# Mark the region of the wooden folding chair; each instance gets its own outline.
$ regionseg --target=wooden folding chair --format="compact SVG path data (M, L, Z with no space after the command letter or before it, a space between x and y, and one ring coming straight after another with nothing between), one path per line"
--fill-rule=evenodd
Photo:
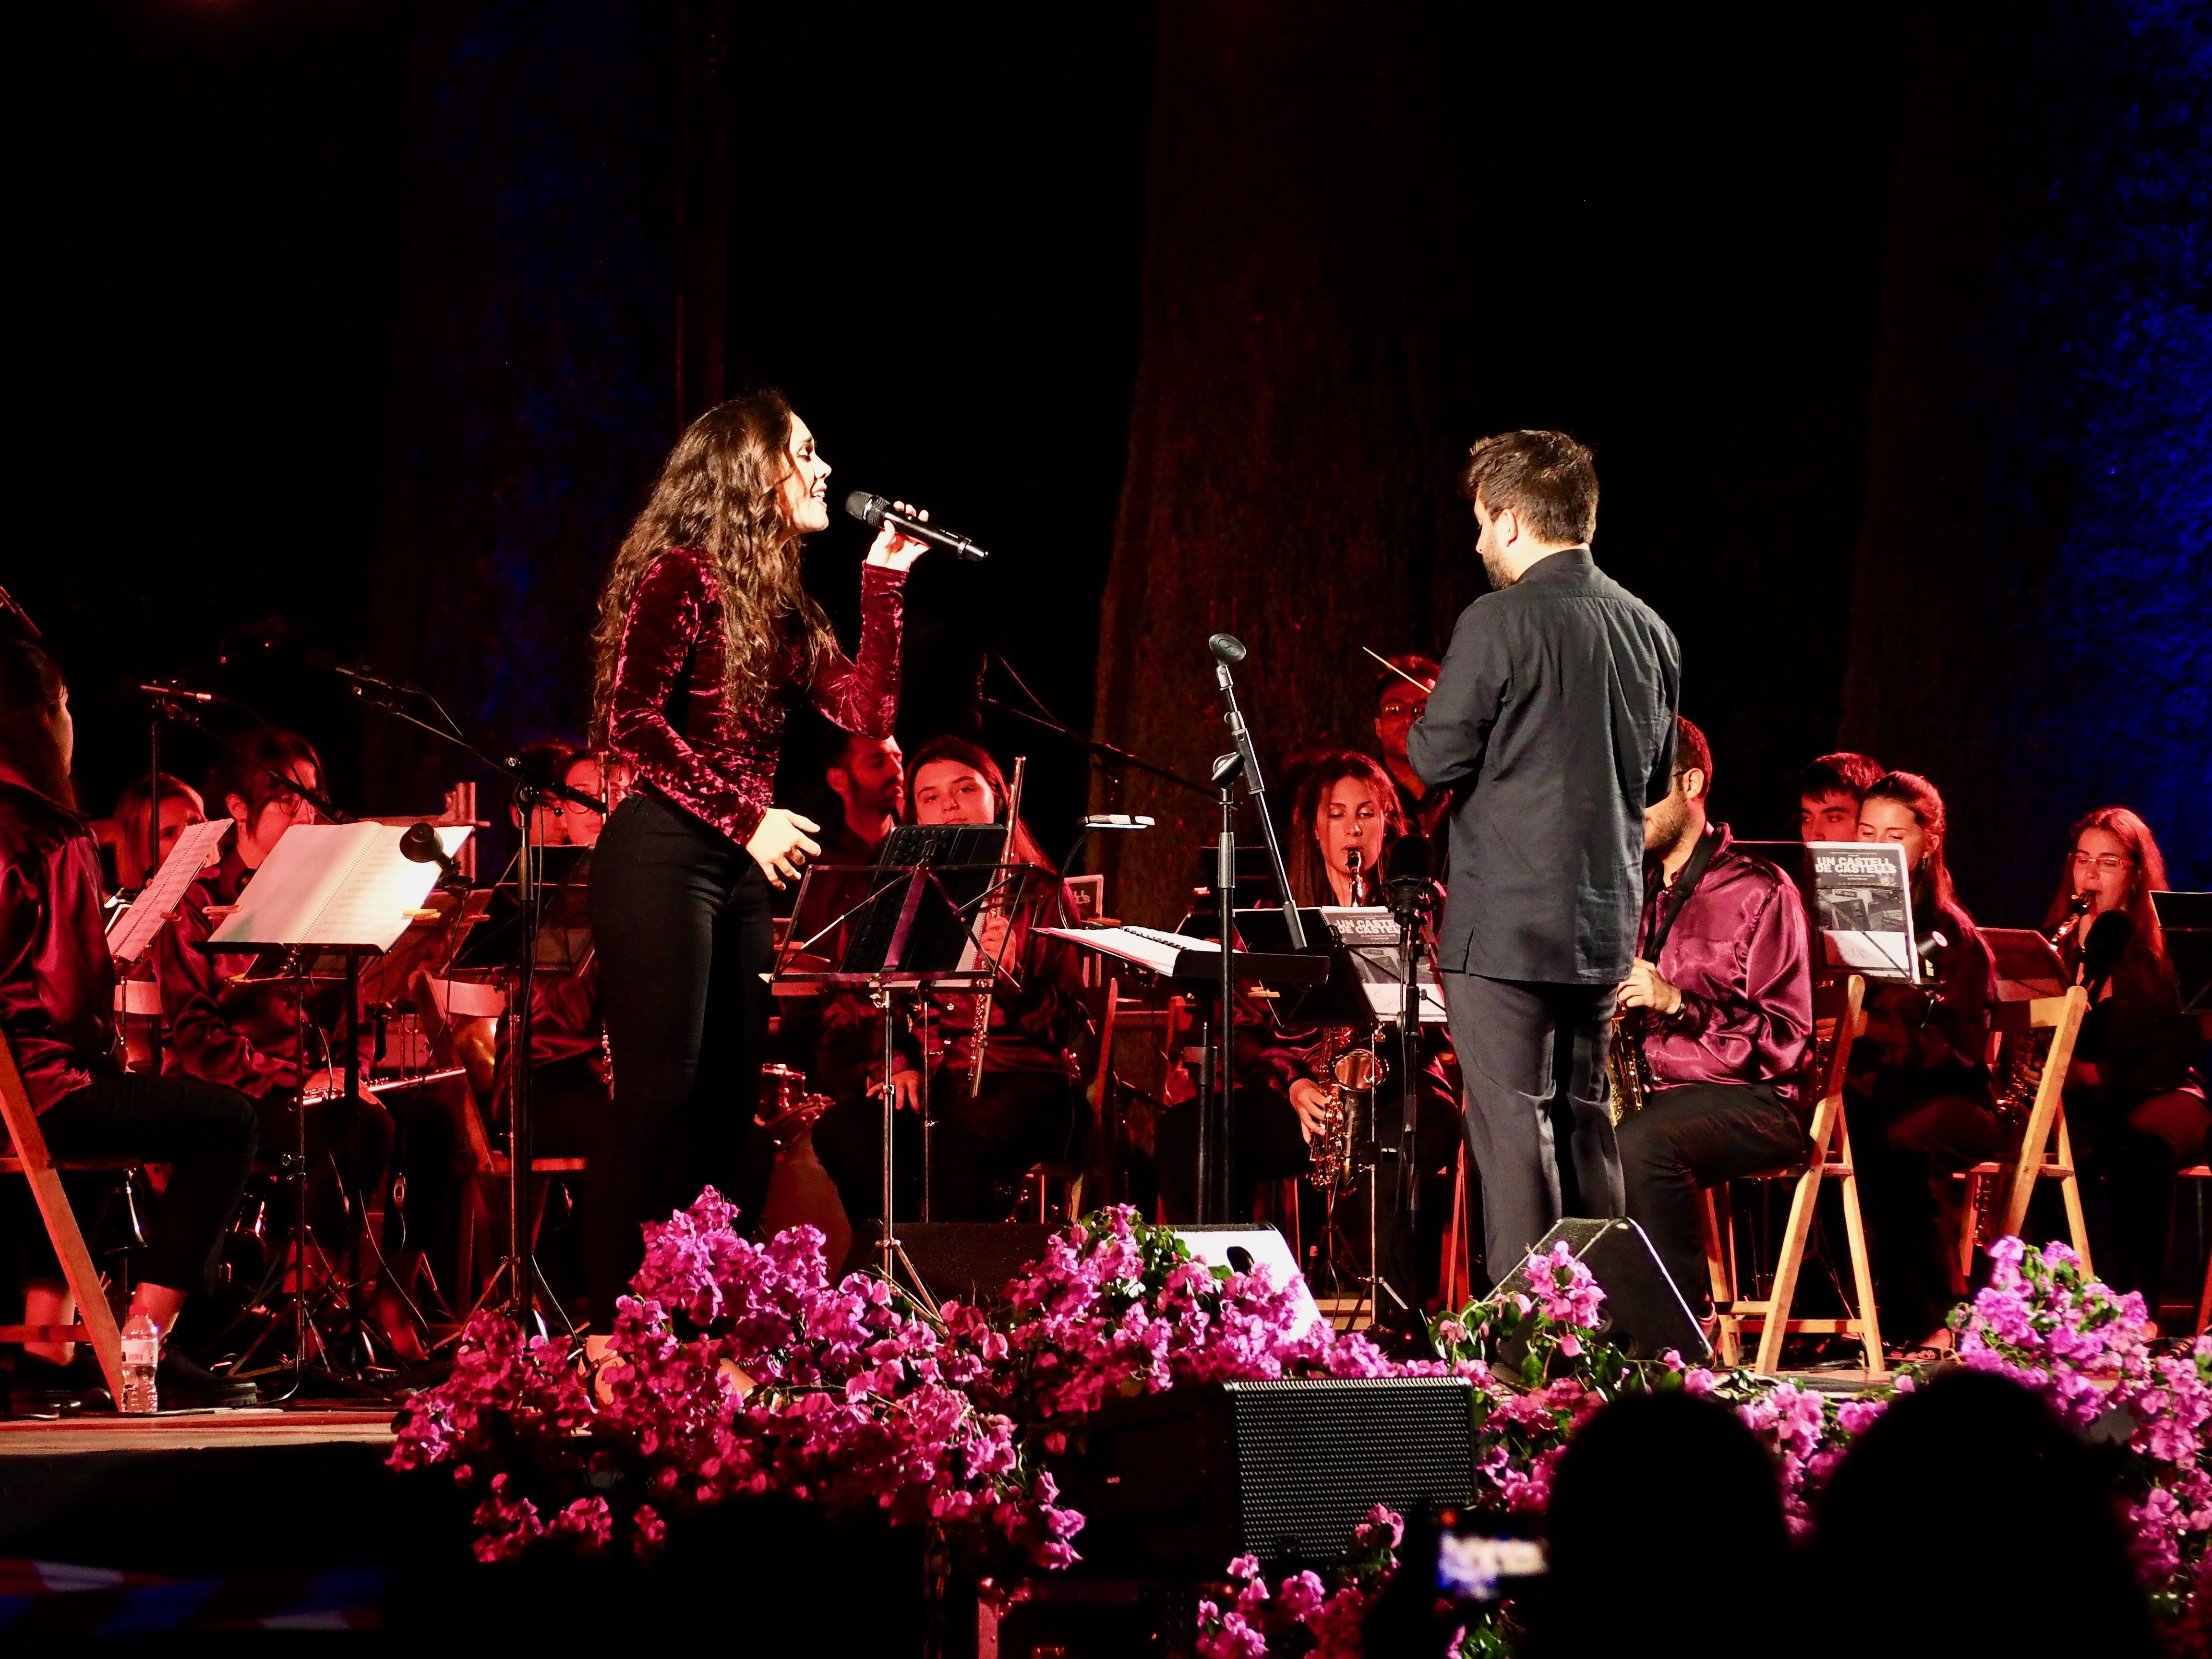
M2089 1006L2087 990L2076 985L2062 995L1998 1005L2013 1021L2022 1018L2010 1012L2025 1007L2024 1024L2010 1035L2013 1041L2032 1042L2037 1030L2052 1033L2017 1155L2010 1162L1984 1161L1960 1172L1967 1199L1961 1207L1957 1257L1961 1277L1971 1276L1973 1249L1982 1231L1981 1221L1990 1189L2002 1180L2003 1197L1996 1212L1995 1236L2021 1236L2037 1180L2058 1181L2070 1238L2085 1276L2094 1272L2076 1170L2063 1107L2063 1092L2080 1028Z
M1822 1091L1813 1111L1807 1159L1791 1166L1741 1178L1754 1181L1792 1180L1796 1185L1771 1294L1761 1301L1740 1297L1729 1182L1706 1188L1705 1212L1708 1266L1723 1360L1731 1366L1740 1364L1743 1334L1755 1327L1760 1334L1753 1370L1768 1376L1778 1373L1786 1336L1795 1334L1837 1334L1857 1338L1864 1352L1869 1381L1886 1376L1872 1276L1844 1101L1850 1047L1866 1028L1863 979L1855 975L1815 991L1816 1030L1826 1024L1832 1032L1820 1074ZM1790 1313L1823 1181L1835 1181L1839 1190L1858 1309L1857 1316L1827 1319L1795 1318Z
M113 1401L121 1404L124 1393L120 1332L62 1182L63 1172L129 1170L140 1167L141 1160L128 1158L53 1158L49 1153L38 1119L8 1042L0 1036L0 1122L3 1121L14 1155L0 1158L0 1172L21 1174L27 1180L78 1310L77 1322L66 1326L0 1325L0 1340L23 1343L88 1342L92 1346Z
M1452 1214L1443 1243L1439 1279L1442 1305L1446 1312L1456 1312L1472 1297L1472 1277L1469 1204L1470 1195L1468 1147L1463 1135L1457 1150Z

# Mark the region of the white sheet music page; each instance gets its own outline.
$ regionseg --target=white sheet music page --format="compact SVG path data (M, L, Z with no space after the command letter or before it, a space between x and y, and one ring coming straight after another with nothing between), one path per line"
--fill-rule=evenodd
M361 823L344 825L302 825L289 830L241 894L238 909L218 927L210 942L212 945L324 945L388 950L404 932L437 880L437 866L407 860L398 850L406 826ZM440 842L451 852L467 838L467 826L446 826L439 829Z
M411 922L411 912L422 907L439 878L437 866L408 860L398 848L408 826L375 824L368 826L374 833L345 879L319 915L310 944L370 945L380 951L390 949ZM468 826L439 826L438 837L450 856L471 834Z
M222 842L234 823L227 817L185 827L154 878L110 927L110 951L118 965L128 966L144 952L203 870L217 860Z

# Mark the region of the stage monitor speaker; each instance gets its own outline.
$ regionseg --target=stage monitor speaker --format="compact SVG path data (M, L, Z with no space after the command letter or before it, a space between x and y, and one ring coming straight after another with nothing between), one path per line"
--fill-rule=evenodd
M1016 1223L925 1223L908 1221L897 1224L896 1237L933 1301L958 1300L964 1304L988 1306L1002 1302L1006 1284L1044 1255L1047 1241L1057 1229L1048 1225ZM857 1231L846 1272L866 1270L877 1261L881 1240L880 1224L870 1224Z
M1711 1349L1690 1308L1654 1251L1641 1227L1632 1219L1568 1218L1559 1220L1534 1248L1533 1254L1547 1256L1558 1243L1565 1242L1606 1293L1599 1337L1638 1358L1656 1358L1670 1348L1692 1363L1711 1357ZM1498 1296L1528 1292L1529 1282L1524 1262L1498 1285Z
M1376 1503L1408 1515L1471 1502L1474 1475L1473 1389L1463 1376L1369 1379L1310 1379L1183 1385L1164 1394L1109 1403L1085 1426L1064 1465L1063 1492L1088 1520L1079 1546L1092 1571L1138 1576L1218 1576L1230 1558L1249 1551L1279 1571L1331 1564Z
M1300 1337L1322 1321L1321 1313L1286 1239L1273 1225L1235 1223L1176 1225L1172 1230L1196 1259L1210 1266L1247 1273L1261 1266L1273 1269L1274 1277L1290 1286L1296 1307L1291 1334Z

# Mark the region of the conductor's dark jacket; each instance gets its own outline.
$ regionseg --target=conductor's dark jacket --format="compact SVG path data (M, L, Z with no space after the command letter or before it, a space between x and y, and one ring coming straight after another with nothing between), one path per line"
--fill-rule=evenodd
M1426 783L1452 788L1448 894L1439 966L1504 980L1600 985L1625 980L1632 963L1643 895L1644 810L1671 790L1680 678L1680 647L1656 612L1596 568L1588 550L1569 550L1540 559L1516 584L1479 599L1462 614L1425 714L1408 734L1410 763Z

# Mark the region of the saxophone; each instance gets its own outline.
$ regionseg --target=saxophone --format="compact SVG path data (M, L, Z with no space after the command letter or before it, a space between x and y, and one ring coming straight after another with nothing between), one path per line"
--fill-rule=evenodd
M1610 1089L1607 1113L1615 1127L1644 1106L1651 1085L1641 1042L1641 1021L1630 1018L1636 1011L1624 1008L1616 1013L1613 1030L1606 1056Z
M1318 1191L1340 1195L1349 1190L1354 1176L1356 1144L1368 1126L1373 1091L1388 1075L1387 1062L1371 1048L1356 1044L1354 1027L1323 1027L1320 1070L1329 1078L1329 1103L1322 1109L1326 1127L1310 1145L1308 1180Z

